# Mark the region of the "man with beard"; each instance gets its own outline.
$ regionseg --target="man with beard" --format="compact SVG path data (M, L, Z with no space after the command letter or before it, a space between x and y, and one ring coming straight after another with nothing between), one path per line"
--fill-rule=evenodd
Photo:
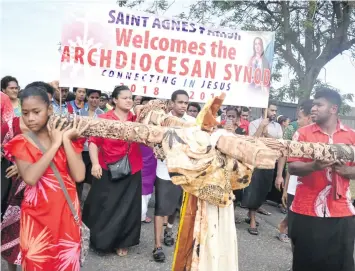
M355 163L313 161L306 159L289 159L290 163L288 169L290 174L298 176L296 191L289 213L289 235L294 246L293 257L293 271L354 271L355 267L353 257L355 233L355 209L351 201L351 195L349 187L350 180L355 178ZM337 144L341 143L355 145L355 132L341 123L338 116L341 100L341 96L336 91L326 88L322 88L315 94L311 113L314 124L299 128L292 140L306 142L318 142L332 144Z
M242 205L249 209L248 216L246 220L250 225L248 232L253 235L259 235L258 228L257 229L258 224L256 221L256 212L261 206L264 202L272 186L274 174L274 169L255 169L252 176L251 184L245 189L243 197ZM267 118L262 118L262 117L251 122L249 126L249 135L257 137L266 137L278 139L281 138L283 134L281 126L276 122L277 108L276 104L270 100L267 110Z

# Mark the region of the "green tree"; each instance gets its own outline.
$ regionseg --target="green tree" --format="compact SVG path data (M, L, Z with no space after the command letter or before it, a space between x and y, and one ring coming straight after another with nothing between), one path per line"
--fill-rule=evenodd
M188 14L180 14L181 18L207 22L206 17L214 25L219 25L227 27L253 31L276 31L275 54L273 73L273 80L280 81L281 76L280 72L285 71L284 67L290 67L292 72L289 83L277 89L273 89L271 94L280 99L288 99L292 101L306 99L310 97L315 86L320 83L317 79L321 71L326 64L338 55L349 49L355 58L355 2L349 1L252 1L198 1L190 7Z
M163 0L146 1L142 0L130 0L126 1L118 0L117 3L120 7L125 7L129 8L140 9L145 12L154 14L158 15L162 15L167 10L168 10L175 1L171 1Z

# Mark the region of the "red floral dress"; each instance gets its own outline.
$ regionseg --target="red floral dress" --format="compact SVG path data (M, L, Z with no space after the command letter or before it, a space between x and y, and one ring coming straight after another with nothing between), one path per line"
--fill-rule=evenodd
M20 246L22 257L21 262L23 270L33 271L42 270L52 270L65 271L80 270L79 258L80 256L80 228L75 222L73 216L62 192L59 183L50 167L49 166L35 186L26 185L24 197L21 207ZM5 154L8 158L13 157L27 162L34 163L42 157L42 152L35 146L23 135L18 135L4 146ZM63 146L57 152L53 160L61 175L70 196L78 213L80 208L75 183L69 175L66 156ZM85 139L73 142L74 150L79 154L82 150Z
M7 201L7 208L4 214L0 229L1 229L1 255L3 259L12 264L21 265L21 256L19 244L20 222L20 209L24 196L24 192L26 185L22 179L22 178L17 179L13 176L12 182ZM14 136L22 133L20 126L20 117L15 117L12 124L13 126L12 128ZM3 133L3 130L0 131Z

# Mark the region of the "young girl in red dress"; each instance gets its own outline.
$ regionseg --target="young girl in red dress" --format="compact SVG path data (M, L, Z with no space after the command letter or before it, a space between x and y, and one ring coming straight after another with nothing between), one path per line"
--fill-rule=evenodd
M52 270L65 271L80 270L79 258L80 254L80 228L75 221L61 189L59 183L50 167L50 162L54 163L59 171L73 203L78 213L80 212L75 182L83 182L85 175L85 166L82 160L81 153L85 140L76 140L88 126L79 131L80 124L75 121L72 128L63 128L64 122L62 121L55 127L50 127L47 123L49 117L52 113L52 108L45 89L40 87L29 87L24 90L21 96L21 101L23 120L28 129L35 134L46 150L44 155L28 135L24 134L18 135L5 145L4 149L6 157L14 160L23 179L27 185L25 189L24 198L21 208L20 243L22 269L26 271L41 270Z

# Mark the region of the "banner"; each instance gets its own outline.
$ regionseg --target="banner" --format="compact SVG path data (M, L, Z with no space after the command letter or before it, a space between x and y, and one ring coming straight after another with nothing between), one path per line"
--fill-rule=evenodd
M122 84L128 85L134 95L138 95L169 99L175 90L182 89L187 90L191 101L203 103L223 91L227 94L225 104L258 107L266 107L268 102L274 47L274 32L252 32L229 29L213 29L199 24L178 19L166 18L138 11L121 8L117 6L96 5L94 9L90 8L78 10L72 13L67 17L63 26L60 77L61 86L82 87L101 89L107 89Z

